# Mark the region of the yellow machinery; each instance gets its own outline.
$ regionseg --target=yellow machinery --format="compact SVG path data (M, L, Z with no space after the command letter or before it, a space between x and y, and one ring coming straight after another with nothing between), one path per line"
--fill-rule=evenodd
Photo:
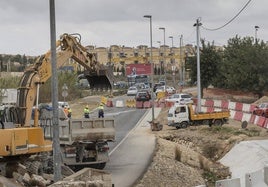
M32 113L32 109L36 100L38 102L39 89L40 85L47 81L52 76L51 65L51 54L49 50L45 55L40 56L35 64L25 70L24 74L21 79L18 90L17 101L16 106L11 107L3 113L6 114L1 116L0 121L2 125L2 129L0 129L0 135L1 139L0 144L0 156L3 158L1 164L5 161L14 160L18 161L22 158L35 154L52 150L52 141L45 140L43 131L45 130L38 126L38 115L35 115L34 125L32 127L30 124ZM88 52L88 50L80 44L80 40L77 35L63 34L57 42L57 68L61 67L70 57L85 68L85 76L89 81L91 88L104 86L102 87L111 88L112 75L109 71L109 68L99 63L93 54ZM0 172L4 170L1 165Z

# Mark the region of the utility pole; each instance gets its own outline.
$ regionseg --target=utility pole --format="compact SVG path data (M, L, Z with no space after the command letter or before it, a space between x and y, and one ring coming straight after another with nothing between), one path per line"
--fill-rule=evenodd
M163 57L164 58L163 62L164 66L163 64L164 68L163 68L162 67L162 71L161 70L160 75L162 75L162 73L163 70L164 69L164 73L165 71L166 62L165 64L166 61L165 58L166 60L166 47L165 43L166 45L165 40L165 28L163 27L158 28L161 30L163 30L164 36L164 50L163 54L164 52ZM166 80L166 73L165 75L165 82Z
M197 112L200 113L201 111L201 84L200 67L200 56L199 49L200 33L199 28L202 24L200 22L199 17L194 25L195 27L196 25L197 47L197 93L198 97L197 106Z
M257 32L259 28L259 26L255 26L255 44L257 44L257 39L258 41L257 36Z
M152 123L154 123L154 98L155 100L154 95L153 89L154 87L154 67L152 55L152 16L150 15L146 15L143 17L151 19L150 20L150 53L151 73L151 90L152 106Z
M62 176L61 175L61 154L60 150L59 133L59 123L58 102L58 85L56 57L56 39L55 8L55 4L54 0L50 0L49 2L50 8L50 26L51 46L51 51L52 71L52 79L51 83L52 91L52 98L53 118L52 122L53 124L53 157L54 181L56 182L60 180L61 180Z
M181 92L182 92L183 84L183 72L182 67L183 69L182 60L182 34L180 37L180 66L179 70L180 76L180 80L179 84Z

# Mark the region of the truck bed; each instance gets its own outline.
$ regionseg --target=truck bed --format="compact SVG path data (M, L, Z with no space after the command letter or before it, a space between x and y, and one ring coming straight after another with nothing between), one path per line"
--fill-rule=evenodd
M114 141L115 139L115 126L114 119L112 118L95 118L97 119L92 118L86 119L87 118L83 118L79 119L75 119L65 120L63 121L59 120L59 131L60 143L63 144L67 144L71 145L73 142L80 141L90 142L103 141ZM46 122L41 122L42 127L44 128L45 138L48 139L52 139L53 135L53 127L51 122L48 123L46 119Z
M196 113L191 113L191 119L194 120L198 120L213 119L218 119L229 118L230 116L230 112L228 111L218 111L216 112L206 113L202 113L194 114Z

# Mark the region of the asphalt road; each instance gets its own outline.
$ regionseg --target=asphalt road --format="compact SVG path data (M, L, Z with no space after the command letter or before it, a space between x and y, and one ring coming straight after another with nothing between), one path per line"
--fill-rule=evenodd
M112 181L115 186L122 187L126 187L133 186L137 180L141 177L146 170L148 166L151 162L152 155L154 151L155 147L155 136L151 132L150 124L147 122L151 120L151 109L140 109L124 107L112 107L105 107L104 111L106 117L114 117L116 126L116 142L109 142L109 149L110 147L109 156L109 161L104 169L106 171L112 174ZM113 98L114 106L117 100L125 101L127 99L132 99L135 97L124 96ZM90 116L97 117L97 111L94 111ZM157 116L160 111L155 110L155 116Z
M150 110L147 111L143 109L141 110L136 110L135 112L131 112L120 119L124 126L128 125L133 127L131 128L126 135L125 132L119 135L121 141L116 143L116 146L111 150L110 155L110 160L107 164L104 170L109 171L112 175L112 181L115 186L125 187L132 186L142 175L146 170L148 166L151 162L152 155L154 151L155 147L155 136L151 133L148 132L152 131L148 122L149 121L148 117L152 116L147 113L152 111ZM142 113L142 117L137 121L139 119L133 116L138 116ZM132 118L137 119L135 120L129 120Z

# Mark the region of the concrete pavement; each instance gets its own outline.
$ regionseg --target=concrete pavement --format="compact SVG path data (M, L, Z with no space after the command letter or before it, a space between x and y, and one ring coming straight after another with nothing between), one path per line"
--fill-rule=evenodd
M154 135L151 132L151 128L148 122L152 120L152 111L151 109L146 112L144 116L137 124L128 134L117 146L112 152L110 156L110 161L108 162L112 165L108 166L113 170L112 177L112 181L115 186L125 187L132 186L144 173L151 162L151 159L154 152L156 140ZM160 114L161 108L155 108L154 112L155 118Z

